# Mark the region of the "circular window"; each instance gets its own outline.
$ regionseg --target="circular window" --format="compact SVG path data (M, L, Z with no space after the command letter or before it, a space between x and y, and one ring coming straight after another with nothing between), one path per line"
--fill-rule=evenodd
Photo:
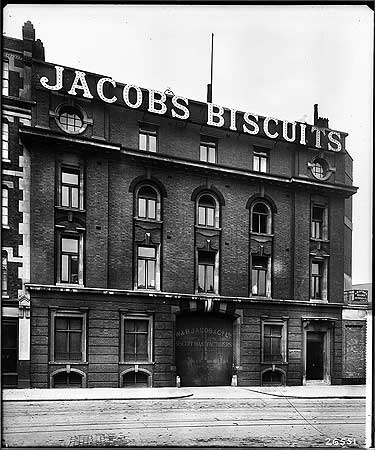
M57 119L57 123L62 130L69 133L74 134L80 133L85 130L86 125L84 122L82 112L77 108L69 106L62 106L58 112Z
M328 169L327 163L324 160L320 159L316 159L311 165L311 170L314 177L321 180L325 179L327 175Z

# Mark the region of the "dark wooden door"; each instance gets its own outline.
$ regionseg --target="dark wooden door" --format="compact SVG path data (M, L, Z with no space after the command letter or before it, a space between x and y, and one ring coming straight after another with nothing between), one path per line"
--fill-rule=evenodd
M324 374L324 333L316 332L307 332L307 349L306 372L306 379L315 380L323 380Z
M230 318L209 313L192 313L177 317L176 326L176 359L177 373L181 379L181 386L221 386L230 385L232 376L233 344L233 322Z

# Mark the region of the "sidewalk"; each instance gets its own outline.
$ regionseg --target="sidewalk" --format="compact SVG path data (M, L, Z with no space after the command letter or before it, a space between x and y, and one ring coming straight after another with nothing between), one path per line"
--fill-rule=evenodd
M64 389L2 389L2 401L36 401L101 400L145 400L191 398L196 399L220 399L278 398L282 397L293 398L366 398L366 385L328 385L320 384L318 385L274 387L201 387L191 387L177 388L173 387L153 388L106 388Z

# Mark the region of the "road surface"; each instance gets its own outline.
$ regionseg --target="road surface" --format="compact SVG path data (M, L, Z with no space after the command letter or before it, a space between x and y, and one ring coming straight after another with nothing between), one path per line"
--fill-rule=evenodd
M11 447L57 446L74 447L109 446L214 446L281 447L365 447L365 399L321 399L281 398L276 397L236 399L195 399L191 397L181 399L147 400L25 401L3 401L3 445ZM333 445L334 438L346 439L345 444L340 443Z

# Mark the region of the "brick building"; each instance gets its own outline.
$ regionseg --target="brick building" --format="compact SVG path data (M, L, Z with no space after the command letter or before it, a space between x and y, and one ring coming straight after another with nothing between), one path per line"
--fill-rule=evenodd
M267 118L181 97L118 82L102 76L45 62L43 44L35 38L34 26L28 21L23 28L23 39L3 38L2 181L2 287L3 385L23 387L93 387L174 386L179 377L182 386L300 384L315 382L339 384L352 375L343 375L343 316L350 305L344 302L344 289L351 286L351 197L357 190L352 185L352 160L345 148L345 133L328 129L328 119L319 118L316 105L313 125Z

